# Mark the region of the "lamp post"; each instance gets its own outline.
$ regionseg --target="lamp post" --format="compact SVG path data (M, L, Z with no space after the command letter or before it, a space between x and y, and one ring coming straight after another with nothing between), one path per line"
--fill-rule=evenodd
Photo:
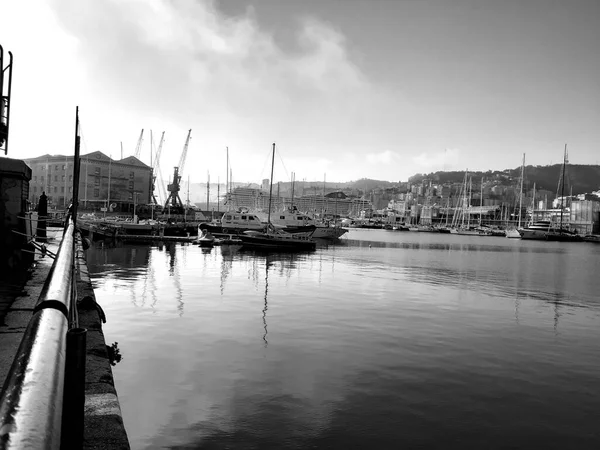
M137 198L140 194L139 192L134 192L133 195L134 204L133 207L133 223L136 224L138 223L136 212L136 206L137 206L136 202Z

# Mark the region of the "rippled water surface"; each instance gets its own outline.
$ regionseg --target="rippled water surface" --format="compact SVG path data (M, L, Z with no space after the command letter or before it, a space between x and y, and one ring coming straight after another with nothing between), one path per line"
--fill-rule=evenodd
M107 343L117 341L124 359L113 369L124 418L132 448L582 448L600 448L600 245L586 243L530 242L502 238L352 229L338 245L324 246L309 254L261 255L224 247L207 250L191 245L98 247L88 250L88 261L97 297L109 319L104 329Z

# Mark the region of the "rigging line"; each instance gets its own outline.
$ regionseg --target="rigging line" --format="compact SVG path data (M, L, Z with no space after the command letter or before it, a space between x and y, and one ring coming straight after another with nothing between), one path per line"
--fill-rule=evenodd
M268 150L270 151L266 154L262 169L260 173L260 177L262 178L264 173L265 173L265 168L268 162L269 164L272 154L272 150Z
M282 164L286 175L286 179L290 179L290 175L284 163L280 153L279 148L277 148L276 151Z

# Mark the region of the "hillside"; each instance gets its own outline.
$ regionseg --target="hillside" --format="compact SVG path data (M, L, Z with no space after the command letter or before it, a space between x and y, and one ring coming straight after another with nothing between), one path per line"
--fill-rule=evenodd
M570 193L571 186L574 194L588 193L600 189L600 165L585 165L569 164L565 176L565 194ZM537 189L545 189L556 193L561 172L561 164L546 166L525 166L524 188L529 189L535 183ZM453 171L451 172L438 172L426 174L417 174L409 178L409 182L418 184L428 179L436 183L461 183L464 179L464 171ZM474 180L478 180L482 177L488 180L493 178L503 184L513 183L520 178L521 167L500 171L475 171L470 173Z

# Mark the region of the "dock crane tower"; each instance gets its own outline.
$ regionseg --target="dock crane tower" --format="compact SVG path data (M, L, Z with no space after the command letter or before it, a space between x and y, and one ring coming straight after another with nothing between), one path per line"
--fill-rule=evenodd
M167 189L169 192L169 196L166 201L164 208L169 207L169 202L171 207L178 207L183 209L183 204L179 196L181 176L185 163L188 148L192 130L190 129L188 133L178 166L174 167L174 173L172 183L167 185Z
M166 199L167 197L165 188L163 183L163 179L159 163L163 145L164 141L164 136L165 132L163 130L161 137L158 148L156 152L154 160L152 166L153 170L152 181L152 199L154 204L158 205L157 199L155 194L157 177L158 174L159 199Z
M139 137L137 143L134 154L134 157L138 159L140 158L141 151L143 139L144 129L142 129Z

